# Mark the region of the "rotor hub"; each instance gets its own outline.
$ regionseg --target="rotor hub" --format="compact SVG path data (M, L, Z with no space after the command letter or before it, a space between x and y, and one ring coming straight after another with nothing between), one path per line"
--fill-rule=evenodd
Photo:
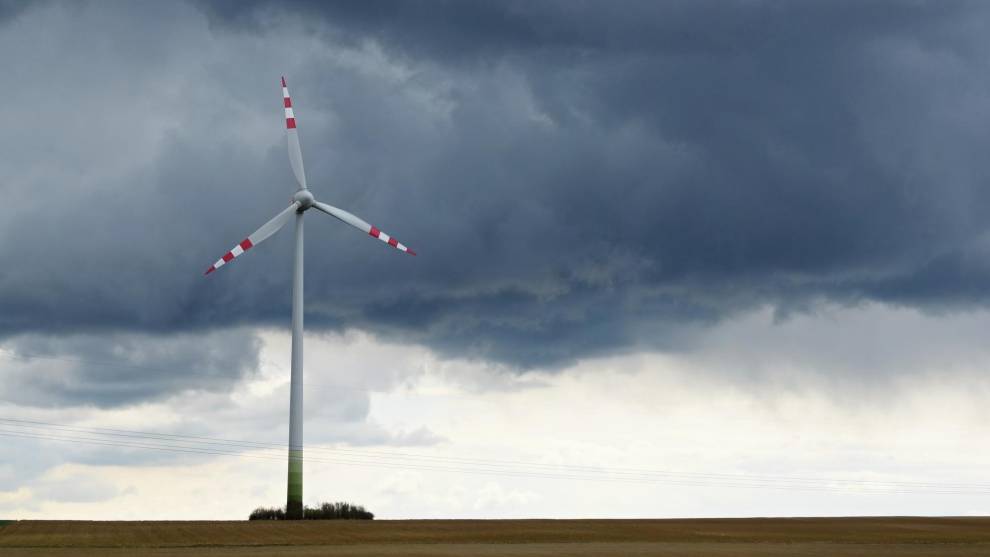
M298 191L294 194L292 200L300 204L299 210L303 211L313 206L315 200L313 195L306 189Z

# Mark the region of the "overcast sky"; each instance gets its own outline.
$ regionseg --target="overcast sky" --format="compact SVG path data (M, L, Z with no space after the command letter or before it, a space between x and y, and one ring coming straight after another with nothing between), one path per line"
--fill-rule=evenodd
M235 518L285 499L285 455L235 448L220 456L82 441L98 427L276 444L287 441L291 235L283 232L207 278L201 273L215 259L286 206L296 186L287 159L279 76L289 81L310 187L318 199L356 213L417 251L406 257L322 214L307 215L306 306L306 443L339 449L306 463L306 501L350 499L385 517L672 516L990 513L987 481L990 295L990 6L977 2L551 2L0 2L0 61L6 84L0 116L0 417L49 423L26 438L24 424L0 423L0 518ZM617 481L620 468L677 473L641 482ZM935 494L918 486L934 482L957 487ZM814 479L807 490L781 480Z

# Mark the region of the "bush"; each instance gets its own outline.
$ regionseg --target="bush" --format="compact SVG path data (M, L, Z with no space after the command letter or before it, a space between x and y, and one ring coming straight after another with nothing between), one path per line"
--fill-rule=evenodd
M257 507L249 516L249 520L284 520L286 516L284 508L275 508Z
M333 503L323 503L318 507L313 508L309 507L305 507L304 514L304 519L321 520L352 519L367 520L372 520L375 516L360 505L354 505L344 502L335 502Z
M342 502L334 502L332 503L323 503L316 507L304 507L303 517L307 520L340 520L344 519L373 520L374 514L366 510L363 506ZM286 520L286 512L284 507L278 508L259 507L250 513L249 520Z

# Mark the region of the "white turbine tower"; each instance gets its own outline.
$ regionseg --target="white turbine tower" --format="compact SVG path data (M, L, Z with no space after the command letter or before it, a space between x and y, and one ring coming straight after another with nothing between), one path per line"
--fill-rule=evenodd
M305 211L314 208L338 219L408 254L415 255L413 251L362 219L344 210L316 201L308 189L292 105L284 77L281 81L284 103L290 165L300 186L292 198L292 204L230 250L206 271L207 275L219 268L271 236L295 216L295 238L292 297L292 322L289 443L288 462L287 518L302 519L303 507L302 489L303 469L303 274L304 245L303 220Z

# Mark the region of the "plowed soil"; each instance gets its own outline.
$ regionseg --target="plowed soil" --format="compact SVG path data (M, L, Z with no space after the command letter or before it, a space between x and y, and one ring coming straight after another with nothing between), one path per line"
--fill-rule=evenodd
M887 517L879 518L703 519L643 520L483 520L242 522L175 521L138 522L18 521L0 528L0 556L132 555L165 556L308 556L325 555L350 556L435 556L476 555L493 557L516 556L775 556L939 556L990 555L990 518L925 518Z

